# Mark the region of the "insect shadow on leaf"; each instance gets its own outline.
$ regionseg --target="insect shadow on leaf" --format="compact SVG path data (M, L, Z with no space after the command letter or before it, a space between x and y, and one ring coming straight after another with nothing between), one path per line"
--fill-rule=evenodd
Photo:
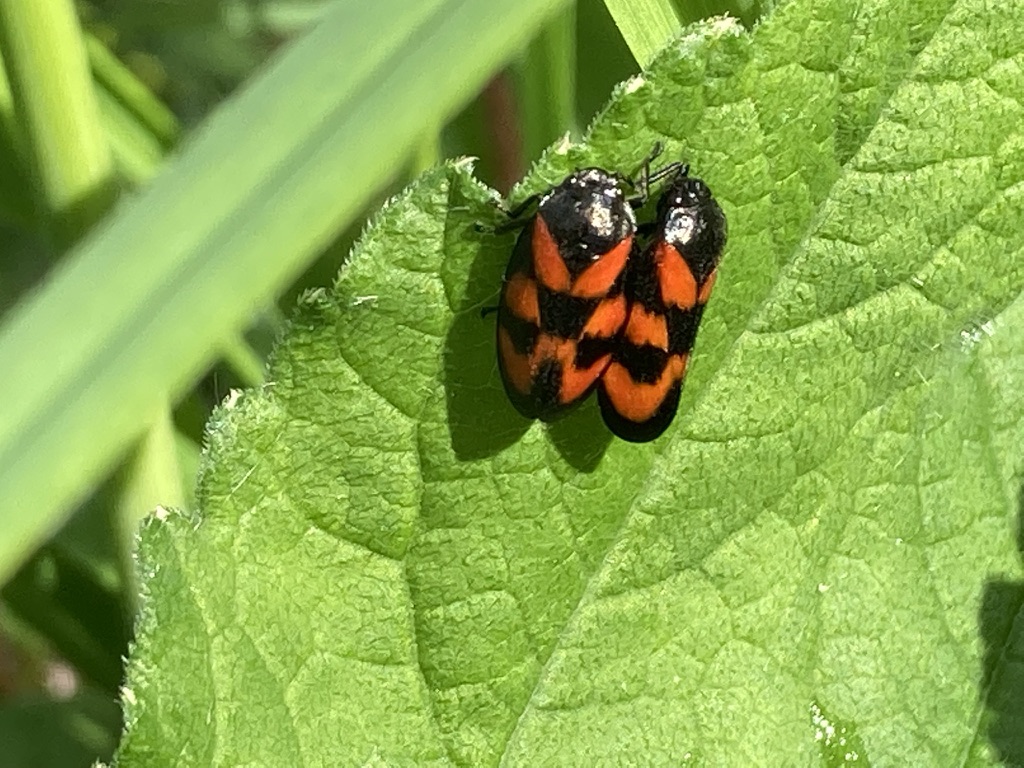
M992 580L986 583L978 615L979 630L985 648L979 691L981 702L988 710L988 738L1000 760L1007 765L1024 765L1024 697L1020 696L1019 675L1013 669L1024 650L1024 623L1020 619L1024 610L1024 581ZM1019 556L1024 556L1024 483L1018 491L1016 542Z
M481 318L481 310L495 303L507 255L506 242L512 236L498 237L479 221L481 212L479 203L466 200L460 189L454 185L450 207L465 206L467 212L456 214L466 219L458 234L460 247L473 249L464 295L454 310L454 319L445 339L443 367L448 423L453 449L459 460L468 461L490 457L518 441L529 427L529 422L518 415L508 402L502 387L495 358L493 317ZM485 209L486 214L493 215L497 211Z
M533 422L517 413L509 401L502 385L497 363L495 341L495 315L487 308L496 305L508 259L520 230L507 227L509 219L494 207L480 212L479 205L462 201L458 190L453 188L451 206L464 205L477 213L475 221L468 219L458 234L462 246L472 246L473 254L463 298L455 309L455 318L447 335L444 350L444 381L452 446L458 459L466 461L492 456L518 441ZM548 434L559 454L576 469L589 472L595 468L612 437L601 425L596 407L590 403L548 427Z

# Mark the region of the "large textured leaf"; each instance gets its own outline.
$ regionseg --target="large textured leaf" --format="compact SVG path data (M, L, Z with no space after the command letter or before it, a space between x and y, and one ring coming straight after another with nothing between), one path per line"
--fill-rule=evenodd
M127 691L129 726L121 764L211 764L718 765L832 765L852 758L877 765L983 765L1022 755L1019 738L1021 569L1015 540L1024 424L1023 94L1024 8L1013 1L794 1L748 36L729 20L694 27L615 97L582 146L551 152L520 192L541 189L581 163L630 170L658 138L709 182L729 216L731 237L677 422L662 440L644 447L609 440L592 404L549 428L521 420L504 399L493 358L493 322L477 310L494 301L513 235L480 234L473 222L499 220L491 197L460 163L431 173L382 212L333 288L309 295L301 304L263 390L233 398L211 427L198 515L162 514L145 528L140 546L147 595Z

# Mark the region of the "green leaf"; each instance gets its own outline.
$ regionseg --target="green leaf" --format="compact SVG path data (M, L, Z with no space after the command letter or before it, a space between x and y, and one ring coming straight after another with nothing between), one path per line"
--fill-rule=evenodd
M120 763L263 764L670 765L835 765L856 755L859 764L985 765L1024 759L1019 743L1022 573L1016 540L1024 437L1024 136L1024 9L1017 3L793 0L748 35L727 19L694 26L616 94L581 146L550 151L514 196L519 199L586 163L630 171L658 139L709 183L730 219L730 239L675 425L654 445L611 441L592 403L549 427L520 419L505 400L494 363L493 322L478 313L494 301L514 236L480 233L474 222L500 222L491 197L460 163L429 174L383 210L333 287L303 299L262 389L230 399L211 425L196 516L165 512L146 525L139 548L146 594L127 682L127 732Z
M397 171L426 126L434 127L477 90L491 71L512 55L562 2L558 0L386 0L338 3L320 25L279 58L247 91L225 105L147 192L132 201L67 259L42 291L8 315L0 329L0 404L0 580L5 579L86 492L95 485L163 410L251 318L254 308L282 289Z

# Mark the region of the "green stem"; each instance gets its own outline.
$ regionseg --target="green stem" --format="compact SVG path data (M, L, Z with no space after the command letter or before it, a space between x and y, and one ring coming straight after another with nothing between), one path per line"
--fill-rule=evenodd
M97 39L89 35L85 40L89 61L96 81L167 149L175 145L180 135L180 127L174 114L151 92L147 86Z
M72 0L3 0L0 4L0 44L14 99L15 113L23 128L35 173L38 195L53 218L55 239L59 247L67 247L104 212L113 199L113 163L102 124L80 29Z
M223 346L224 359L232 370L247 387L257 387L265 382L265 363L256 351L251 347L243 336L239 334L229 343Z

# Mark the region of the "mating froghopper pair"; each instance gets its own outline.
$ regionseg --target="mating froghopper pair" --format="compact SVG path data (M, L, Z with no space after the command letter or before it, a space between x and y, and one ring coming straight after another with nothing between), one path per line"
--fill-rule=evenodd
M673 162L651 173L650 165L661 149L656 145L635 179L597 168L580 169L546 192L530 198L510 214L513 226L523 226L506 271L498 309L497 342L499 367L508 396L518 411L528 418L555 419L587 397L596 387L603 420L614 434L633 443L653 440L666 430L675 414L699 324L711 291L727 234L726 218L704 181L689 175L689 166ZM654 185L662 186L654 222L638 225L636 212L644 207ZM536 211L523 220L519 217L536 205Z

